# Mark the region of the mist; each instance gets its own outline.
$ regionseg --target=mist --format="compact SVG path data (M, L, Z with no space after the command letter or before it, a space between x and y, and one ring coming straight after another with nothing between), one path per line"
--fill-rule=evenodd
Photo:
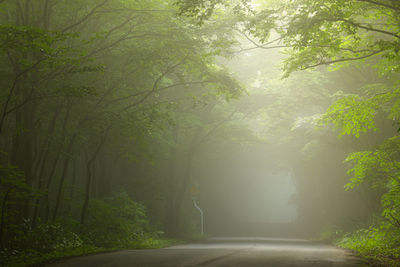
M0 1L0 207L0 261L10 266L42 265L59 258L113 250L153 249L163 263L163 248L186 243L172 248L181 257L184 249L212 249L216 259L192 257L196 262L172 262L170 266L194 266L218 263L227 242L235 243L240 251L252 244L261 250L292 251L293 262L301 258L305 267L310 254L320 250L318 262L351 262L351 256L337 247L353 250L374 264L395 265L399 263L400 246L399 149L399 2L386 0L368 1L208 1L167 0L153 1L109 0L37 0ZM225 263L229 267L247 263L245 257ZM279 257L275 262L284 266L290 264ZM136 258L138 266L160 266L143 263ZM152 256L142 256L146 263ZM259 261L265 266L273 261ZM110 266L119 266L113 259Z

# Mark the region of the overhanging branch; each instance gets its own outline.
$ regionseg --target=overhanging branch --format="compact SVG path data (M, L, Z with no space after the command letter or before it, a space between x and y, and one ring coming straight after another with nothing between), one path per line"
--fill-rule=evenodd
M342 21L352 25L359 28L369 31L377 32L388 35L395 37L399 39L400 39L400 35L399 35L395 33L379 29L374 28L369 26L367 26L354 22L350 20L344 19L338 19L335 21Z
M384 3L376 1L370 0L358 0L356 1L363 2L364 2L380 6L384 7L398 11L400 11L400 7L398 7Z
M363 56L351 58L343 58L335 60L329 61L323 61L319 63L312 65L306 66L302 68L300 68L300 70L304 70L312 68L323 65L328 65L336 63L344 62L349 61L355 61L367 58L378 54L384 51L382 50L378 50L380 51L374 51L374 52Z
M79 25L84 22L92 16L96 11L98 9L105 5L109 0L104 0L104 1L100 3L100 4L96 6L85 16L75 23L69 26L68 26L61 31L64 32L65 32Z

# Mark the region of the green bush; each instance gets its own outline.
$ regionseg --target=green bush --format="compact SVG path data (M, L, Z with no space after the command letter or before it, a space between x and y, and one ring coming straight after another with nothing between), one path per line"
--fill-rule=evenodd
M88 217L87 222L83 228L82 235L87 241L98 247L120 247L129 246L147 238L158 238L158 234L151 231L144 206L130 199L127 193L122 192L112 197L104 200L91 200L88 211Z
M47 223L38 225L36 228L32 229L30 220L24 220L22 224L9 226L14 234L14 238L10 240L9 247L11 247L15 250L34 250L43 253L51 252L52 251L79 247L82 245L82 241L78 235L65 229L60 223Z
M28 259L38 257L44 254L63 251L80 248L83 244L82 239L77 234L66 230L60 223L47 223L39 224L36 228L32 228L30 220L24 220L20 225L9 225L14 237L8 241L8 246L0 252L0 260L3 262L17 262L21 261L24 262Z
M341 247L350 249L355 251L367 258L378 261L382 264L393 266L400 266L400 229L390 224L390 223L381 222L376 226L370 226L369 228L359 229L345 235L336 241L336 244Z
M62 218L56 223L39 223L37 227L33 228L30 220L25 220L20 224L10 224L8 231L12 238L8 238L7 247L0 252L0 262L8 264L5 266L24 266L28 264L45 262L51 259L67 256L78 255L120 248L158 248L173 244L176 240L170 240L160 239L162 232L152 230L149 222L147 218L146 211L144 206L132 200L125 191L103 200L95 199L90 200L87 215L87 221L82 227L77 220L69 218Z

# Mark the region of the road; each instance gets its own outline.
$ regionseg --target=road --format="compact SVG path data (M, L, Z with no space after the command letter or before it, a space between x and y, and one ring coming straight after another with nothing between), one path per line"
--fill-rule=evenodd
M81 257L71 259L48 265L48 267L101 267L150 266L242 266L246 267L255 266L300 266L309 267L319 266L323 267L328 266L368 266L358 258L354 256L349 252L332 246L299 239L279 239L257 238L214 238L205 242L175 246L163 249L141 250L127 250Z

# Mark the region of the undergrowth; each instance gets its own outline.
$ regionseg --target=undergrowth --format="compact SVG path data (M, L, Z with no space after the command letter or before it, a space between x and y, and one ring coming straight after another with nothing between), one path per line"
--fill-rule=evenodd
M126 249L160 248L175 244L179 241L163 238L163 232L153 229L148 220L144 206L131 200L126 193L120 193L112 197L101 200L91 200L86 221L83 225L71 215L61 218L54 222L40 222L34 228L30 220L23 220L20 224L7 224L7 238L3 248L0 252L0 258L1 266L15 267L20 266L41 266L45 263L59 259L88 254Z
M352 250L358 255L369 260L372 266L400 266L400 229L392 224L382 221L367 228L358 229L349 233L344 234L333 242L340 247Z

